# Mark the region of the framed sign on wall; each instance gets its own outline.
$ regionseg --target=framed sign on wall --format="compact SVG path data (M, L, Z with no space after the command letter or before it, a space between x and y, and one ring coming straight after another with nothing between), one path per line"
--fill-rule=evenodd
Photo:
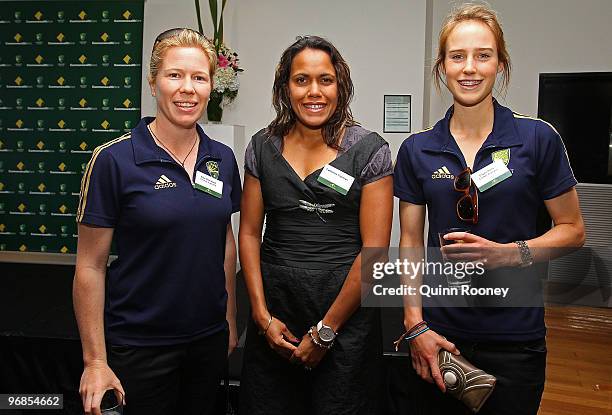
M411 132L411 95L384 95L383 131L385 133L407 133Z

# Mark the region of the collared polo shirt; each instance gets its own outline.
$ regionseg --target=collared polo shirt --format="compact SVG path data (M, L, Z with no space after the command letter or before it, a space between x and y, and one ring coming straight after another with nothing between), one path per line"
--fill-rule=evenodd
M106 281L105 324L107 341L113 344L143 346L178 344L209 335L226 328L226 300L224 264L226 231L232 213L239 210L241 191L239 172L233 152L229 147L211 139L197 126L200 139L195 169L223 181L222 197L218 198L194 188L187 172L165 151L156 145L147 127L153 118L143 118L131 132L96 148L83 177L77 221L89 225L114 228L114 240L117 258L109 267Z
M477 171L490 164L497 158L502 159L512 173L511 177L483 192L479 192L479 219L476 225L462 221L457 217L456 204L461 194L454 189L454 178L468 166L449 128L453 107L448 110L445 117L429 129L412 135L404 141L398 153L394 174L394 193L400 200L420 205L427 205L429 226L427 247L439 247L438 233L448 228L467 227L472 233L499 243L507 243L519 240L528 240L537 236L536 224L539 210L544 201L559 196L577 184L572 171L562 139L551 125L543 121L514 113L494 100L494 128L477 153L472 170ZM450 336L479 340L528 340L544 337L545 331L542 308L490 309L424 309L424 316L433 328Z

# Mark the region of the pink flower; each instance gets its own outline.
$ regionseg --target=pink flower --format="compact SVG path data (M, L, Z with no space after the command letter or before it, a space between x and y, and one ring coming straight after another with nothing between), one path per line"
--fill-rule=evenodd
M228 59L223 55L219 55L218 58L218 65L220 68L224 68L228 67L229 63Z

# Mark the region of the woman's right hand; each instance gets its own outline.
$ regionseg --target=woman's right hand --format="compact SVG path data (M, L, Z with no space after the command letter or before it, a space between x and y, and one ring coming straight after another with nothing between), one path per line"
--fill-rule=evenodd
M413 368L421 378L430 383L435 383L442 392L445 392L445 386L438 365L438 354L440 349L444 349L459 356L460 352L455 345L433 331L429 330L409 341L410 350Z
M297 344L301 341L288 329L284 323L276 318L273 318L265 334L266 339L270 347L277 353L284 358L288 360L290 359L293 353L297 348L293 343Z
M80 383L79 392L81 396L85 413L87 414L100 415L101 413L100 406L102 398L107 390L113 389L120 392L123 397L123 404L125 404L125 392L118 378L110 368L106 362L96 361L85 366Z

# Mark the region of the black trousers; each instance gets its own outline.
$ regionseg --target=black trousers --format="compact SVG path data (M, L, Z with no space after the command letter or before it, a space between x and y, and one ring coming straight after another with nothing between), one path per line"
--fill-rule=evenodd
M228 332L226 330L192 342L178 345L149 347L121 346L113 345L108 347L108 363L119 379L126 393L124 415L167 415L171 414L192 415L212 414L218 389L227 362Z
M496 344L454 341L463 356L477 367L497 377L497 383L494 391L480 411L478 415L537 415L544 387L545 379L546 356L547 352L545 339L522 343L512 343ZM472 413L459 401L448 395L443 394L436 386L428 383L419 377L409 363L406 390L407 398L410 402L410 409L407 415L441 415L468 414Z

